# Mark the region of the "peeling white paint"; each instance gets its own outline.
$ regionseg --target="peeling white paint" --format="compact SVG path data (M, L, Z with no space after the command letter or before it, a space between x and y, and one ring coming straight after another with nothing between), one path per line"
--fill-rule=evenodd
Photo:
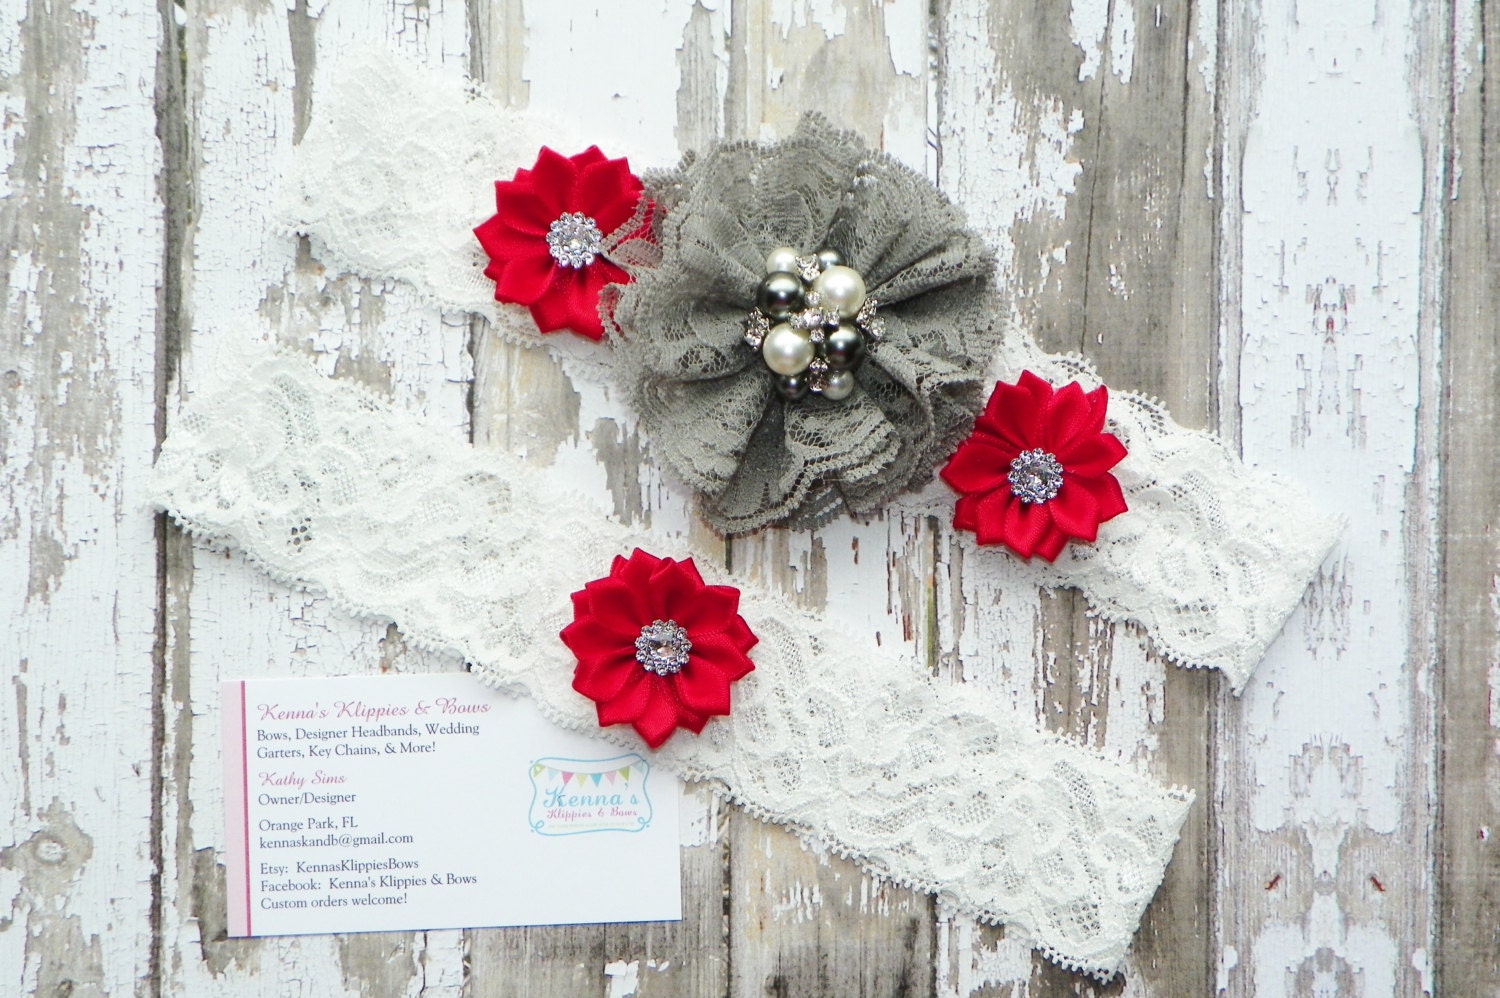
M1134 8L1130 0L1115 0L1114 9L1111 14L1110 39L1111 71L1122 84L1130 84L1133 71L1136 26ZM1160 6L1155 9L1160 15Z
M608 979L609 985L606 998L630 998L634 996L639 985L640 961L614 961L605 963L604 974Z
M1189 41L1189 59L1197 58L1197 69L1204 88L1211 97L1215 94L1217 83L1218 35L1218 4L1194 4L1192 10L1193 34Z
M1500 573L1491 578L1490 607L1493 624L1492 630L1496 637L1491 649L1488 671L1489 701L1488 719L1492 728L1500 728Z
M1102 55L1102 47L1109 22L1108 0L1073 0L1070 9L1070 26L1072 40L1082 52L1083 58L1078 73L1079 82L1092 79L1100 67Z
M1431 784L1429 735L1411 727L1424 684L1425 638L1411 631L1413 591L1427 592L1427 580L1414 577L1411 558L1432 529L1425 508L1409 505L1416 481L1433 473L1418 419L1418 390L1436 354L1421 347L1424 151L1411 93L1412 9L1299 4L1278 0L1265 4L1251 48L1262 60L1243 160L1243 340L1239 352L1243 451L1251 462L1272 462L1351 520L1343 543L1270 651L1239 705L1241 756L1224 773L1228 805L1245 823L1230 825L1219 907L1247 964L1230 990L1269 998L1324 989L1355 973L1365 995L1405 992L1411 988L1413 952L1430 940L1430 867L1404 860L1425 846ZM1259 887L1268 861L1301 890L1269 897ZM1390 909L1367 897L1378 870L1377 894L1400 900Z
M1135 36L1135 10L1131 0L1114 0L1113 12L1109 0L1072 0L1069 21L1072 40L1083 54L1077 77L1080 82L1093 79L1101 67L1106 34L1109 40L1110 71L1121 83L1129 84L1133 71Z
M953 7L948 14L946 98L940 185L964 207L970 222L997 250L997 272L1002 284L1017 270L1011 226L1039 217L1062 219L1083 167L1072 143L1085 124L1082 111L1057 102L1019 101L998 73L989 45L992 27L986 10Z
M701 784L688 784L683 786L679 810L680 839L684 848L715 844L719 839L719 796Z
M979 989L1009 987L1013 998L1024 998L1031 977L1033 964L1032 952L1026 941L1013 937L1002 937L989 946L979 938L984 931L967 919L942 919L937 925L937 949L940 954L948 954L950 958L938 960L935 993L942 998L968 998Z

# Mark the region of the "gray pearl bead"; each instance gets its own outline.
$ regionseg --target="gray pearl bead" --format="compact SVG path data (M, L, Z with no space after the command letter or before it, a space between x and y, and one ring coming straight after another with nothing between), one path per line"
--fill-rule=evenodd
M784 320L793 313L801 310L803 302L803 286L801 281L796 275L783 272L769 274L761 283L757 292L757 303L760 310L775 320Z
M830 247L825 247L817 252L816 257L822 269L826 269L833 266L839 266L844 264L844 258L840 252Z
M865 346L864 339L858 329L849 324L841 324L838 328L826 336L823 346L823 354L831 370L851 370L858 365L863 356Z
M825 398L836 401L844 400L854 391L855 381L853 374L848 370L830 372L827 377L827 381L822 393Z
M809 392L808 380L805 375L790 375L776 377L776 388L781 397L790 401L795 401L804 398Z

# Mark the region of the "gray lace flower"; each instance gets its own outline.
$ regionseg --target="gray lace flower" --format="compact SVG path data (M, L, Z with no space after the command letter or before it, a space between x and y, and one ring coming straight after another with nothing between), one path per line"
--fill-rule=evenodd
M661 260L632 269L633 282L615 290L616 355L619 371L656 456L701 495L709 523L728 534L784 521L800 527L821 524L844 510L866 514L925 481L969 429L982 401L984 373L1000 334L984 309L993 257L952 204L921 175L810 114L787 140L769 144L730 142L684 159L677 169L645 177ZM879 326L854 374L853 392L797 394L779 381L752 344L767 333L752 316L770 252L786 246L808 255L831 248L863 278L869 298L879 302L860 317ZM821 351L809 377L825 377Z

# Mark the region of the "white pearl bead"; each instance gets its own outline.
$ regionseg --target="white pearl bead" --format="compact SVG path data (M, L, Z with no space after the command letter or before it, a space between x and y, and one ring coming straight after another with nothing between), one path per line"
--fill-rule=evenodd
M836 371L828 373L826 384L822 391L823 396L828 399L837 401L847 398L852 392L855 386L853 374L848 371Z
M762 352L765 363L774 372L781 375L795 375L805 371L814 357L815 349L807 331L797 329L786 323L781 323L771 328L762 345Z
M863 279L857 271L846 266L833 266L823 271L813 282L812 289L820 294L823 306L836 308L841 318L853 318L858 312L866 297L866 287Z
M772 250L767 256L765 265L766 273L771 274L780 272L795 273L799 270L797 263L798 252L795 248L787 247L779 247Z

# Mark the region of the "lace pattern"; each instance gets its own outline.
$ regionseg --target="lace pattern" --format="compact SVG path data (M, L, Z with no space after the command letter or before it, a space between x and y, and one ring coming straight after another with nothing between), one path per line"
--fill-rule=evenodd
M1020 932L1055 962L1104 977L1113 974L1162 875L1193 794L1169 790L1076 744L1006 722L1006 713L978 688L941 686L920 675L915 664L879 651L757 587L734 581L742 590L741 611L761 641L751 653L757 669L736 685L732 715L712 720L698 738L679 733L653 756L689 780L705 781L761 819L782 822L889 880L937 895L958 910ZM425 427L357 387L322 378L301 358L264 354L227 363L219 390L186 406L163 446L155 475L155 495L177 522L204 539L233 544L276 579L326 593L340 608L358 616L394 620L418 645L456 653L496 688L531 695L554 722L648 752L629 728L599 730L589 701L571 690L572 661L557 633L571 618L569 593L637 545L671 555L509 457L473 448ZM720 574L699 558L708 582Z
M1320 513L1301 486L1245 466L1213 436L1178 426L1159 402L1111 387L1111 428L1132 452L1116 469L1131 510L1103 525L1096 545L1071 545L1055 564L1022 562L997 549L977 549L969 535L958 535L969 573L992 573L1010 585L1076 586L1104 618L1142 624L1159 654L1182 666L1220 668L1239 693L1336 540L1342 522ZM396 277L409 281L443 307L490 315L497 335L517 343L551 348L573 376L597 382L620 377L606 349L537 335L523 308L496 305L482 277L483 259L469 228L490 213L491 182L558 137L542 123L476 96L459 80L420 70L395 55L361 56L348 74L337 78L298 151L295 175L281 197L286 225L317 238L330 265L371 277ZM1013 380L1026 368L1059 385L1075 379L1093 388L1101 379L1082 357L1048 355L1023 330L1004 328L989 380ZM940 481L918 493L895 499L890 508L951 518L953 495ZM676 431L651 442L658 453L688 444ZM658 183L654 192L670 211L675 196L670 185ZM1007 312L997 300L991 314ZM475 150L466 159L453 150Z

